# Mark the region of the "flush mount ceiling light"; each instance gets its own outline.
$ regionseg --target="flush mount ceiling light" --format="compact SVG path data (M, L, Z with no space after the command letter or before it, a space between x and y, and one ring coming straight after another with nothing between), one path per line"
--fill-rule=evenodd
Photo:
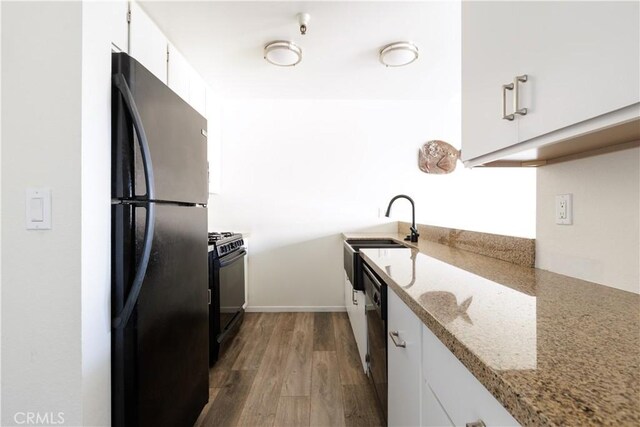
M285 67L290 66L294 66L300 62L302 58L302 52L301 48L292 42L288 41L274 41L267 44L264 48L264 59L272 64Z
M387 67L397 67L407 65L415 61L418 57L418 47L412 43L408 42L396 42L385 46L380 50L379 55L380 62Z

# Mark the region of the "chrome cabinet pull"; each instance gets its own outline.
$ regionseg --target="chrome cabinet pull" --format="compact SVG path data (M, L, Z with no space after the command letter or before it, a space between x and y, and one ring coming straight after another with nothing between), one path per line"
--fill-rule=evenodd
M486 425L482 420L478 420L478 421L467 423L466 422L466 427L486 427Z
M390 331L389 334L393 342L396 347L406 348L406 342L402 340L399 339L399 332L397 331Z
M527 108L519 108L519 83L526 83L528 80L528 75L524 75L516 76L513 83L514 89L513 101L514 109L512 116L516 114L519 115L526 115L528 111Z
M510 83L508 84L502 85L502 119L508 120L509 121L513 121L516 115L512 114L507 114L506 105L506 91L509 90L513 90L514 88L514 83Z
M358 305L357 300L355 296L355 291L352 287L352 301L353 305Z

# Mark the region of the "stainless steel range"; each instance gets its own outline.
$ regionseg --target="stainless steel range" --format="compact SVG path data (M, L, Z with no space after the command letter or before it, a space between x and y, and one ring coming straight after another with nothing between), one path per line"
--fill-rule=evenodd
M242 234L227 232L215 233L209 233L209 290L210 294L209 323L209 335L210 345L209 362L211 366L217 361L222 348L229 343L243 321L245 302L245 268L244 261L247 253Z

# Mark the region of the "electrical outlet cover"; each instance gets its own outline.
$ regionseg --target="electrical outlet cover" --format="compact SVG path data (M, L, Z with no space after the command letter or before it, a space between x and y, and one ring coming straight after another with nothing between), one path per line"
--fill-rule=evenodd
M555 200L555 223L562 225L572 225L572 218L573 214L572 210L572 194L564 194L560 195L556 195Z

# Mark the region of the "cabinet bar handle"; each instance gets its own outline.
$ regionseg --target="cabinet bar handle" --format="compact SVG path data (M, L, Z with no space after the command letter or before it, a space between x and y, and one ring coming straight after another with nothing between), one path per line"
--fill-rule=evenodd
M466 422L466 427L486 427L486 425L482 420L478 420L478 421L467 423Z
M507 114L506 107L506 91L509 90L513 90L514 88L514 83L510 83L508 84L502 85L502 119L508 120L509 121L513 121L516 115L512 114Z
M353 305L358 305L357 300L355 296L355 291L352 287L352 301Z
M522 115L526 115L528 110L525 108L519 108L519 83L524 83L528 81L528 77L525 73L525 75L516 76L513 83L514 89L513 101L514 105L514 112L512 116L515 114Z
M399 339L399 332L397 331L390 331L389 334L393 342L396 347L406 348L406 342Z

